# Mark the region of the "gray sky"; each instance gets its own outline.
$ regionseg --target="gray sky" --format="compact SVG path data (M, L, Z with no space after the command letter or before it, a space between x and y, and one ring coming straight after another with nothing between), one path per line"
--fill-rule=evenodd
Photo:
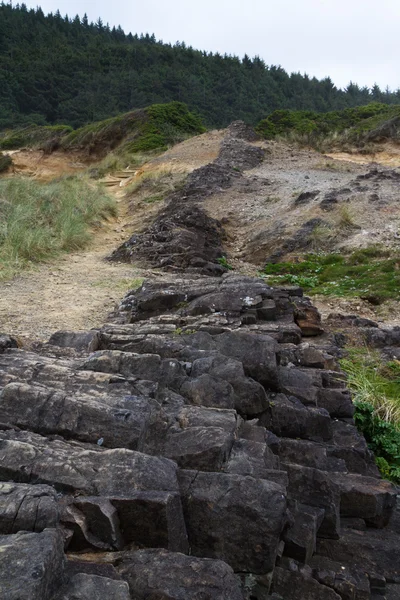
M104 23L108 22L111 26L120 24L126 33L154 33L158 39L168 42L182 41L198 49L238 55L242 57L246 53L252 57L258 54L268 64L279 64L289 72L297 71L321 78L329 76L338 87L344 87L351 81L370 87L376 82L383 88L387 85L392 89L400 89L400 70L399 66L400 46L400 0L203 0L197 3L186 0L73 0L27 0L27 7L34 7L39 4L45 13L54 12L59 9L63 16L67 13L71 17L87 13L90 20L95 21L100 16Z

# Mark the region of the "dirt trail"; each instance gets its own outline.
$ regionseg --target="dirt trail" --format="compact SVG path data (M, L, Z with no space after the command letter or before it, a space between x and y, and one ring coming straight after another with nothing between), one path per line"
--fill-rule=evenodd
M47 340L52 333L58 330L85 330L102 325L111 311L129 289L138 285L143 278L162 274L124 263L110 263L104 259L128 237L133 230L138 230L157 208L147 205L132 215L132 205L125 196L123 186L127 181L126 177L110 177L107 191L116 197L119 208L119 216L104 223L100 229L94 232L92 242L87 249L52 260L51 264L42 264L8 282L0 282L0 331L16 336L24 343L28 341ZM188 172L216 158L223 132L210 132L179 144L143 167L144 171L164 170ZM49 156L39 151L23 150L19 152L13 152L14 173L32 177L42 181L47 181L57 177L82 171L87 167L78 156L57 152Z

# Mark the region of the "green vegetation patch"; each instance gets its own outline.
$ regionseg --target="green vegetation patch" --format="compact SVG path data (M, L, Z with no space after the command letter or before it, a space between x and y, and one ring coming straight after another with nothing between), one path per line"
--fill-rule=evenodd
M13 178L0 180L0 278L7 278L31 264L46 260L62 252L74 251L85 246L91 238L90 229L99 225L102 220L116 213L116 203L101 188L76 177L67 177L50 183L44 184L26 178Z
M5 172L11 167L12 163L12 159L11 157L0 152L0 174Z
M355 420L357 427L364 435L371 449L375 454L377 464L381 472L382 476L396 483L400 483L400 363L395 361L384 364L378 353L364 348L354 348L349 350L347 359L341 359L341 366L348 376L348 385L353 394L353 399L356 407Z
M130 151L135 152L144 152L157 149L166 150L168 146L173 145L189 137L203 133L206 131L199 116L189 111L186 105L180 102L172 102L167 104L156 104L144 109L147 119L143 122L138 139L127 145Z
M35 148L41 148L51 150L56 149L59 145L60 141L64 136L73 131L72 127L64 125L46 126L41 126L31 125L26 127L5 131L0 134L0 149L7 150L16 149L24 147Z
M263 272L270 284L288 284L302 286L306 292L330 296L347 297L375 297L383 300L388 299L397 299L400 292L400 255L378 248L368 248L363 250L359 250L346 257L340 254L306 254L302 262L286 262L274 264L267 264Z
M381 126L384 122L400 116L400 105L388 105L374 102L364 106L322 113L312 111L280 110L273 111L267 118L260 121L256 129L258 133L266 139L272 139L278 136L293 136L311 143L334 134L346 134L346 142L362 142L369 133ZM344 141L341 136L337 141ZM332 137L332 142L336 141Z

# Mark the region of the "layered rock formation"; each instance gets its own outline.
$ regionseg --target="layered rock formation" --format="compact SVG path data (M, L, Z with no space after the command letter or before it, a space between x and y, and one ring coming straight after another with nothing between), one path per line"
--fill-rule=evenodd
M264 281L228 273L218 276L149 281L125 297L113 319L100 330L85 333L59 332L33 352L21 349L6 335L0 337L0 587L3 600L265 600L269 598L289 600L367 600L376 596L394 599L400 594L399 518L394 487L380 478L372 454L354 426L352 400L336 361L339 350L332 336L325 335L316 310L298 288L270 288Z

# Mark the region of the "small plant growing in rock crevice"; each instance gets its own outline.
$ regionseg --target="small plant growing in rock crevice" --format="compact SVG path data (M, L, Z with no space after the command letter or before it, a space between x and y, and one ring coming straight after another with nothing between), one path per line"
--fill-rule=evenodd
M233 270L234 268L233 266L228 263L226 256L223 256L219 258L218 257L217 261L220 265L229 270Z

